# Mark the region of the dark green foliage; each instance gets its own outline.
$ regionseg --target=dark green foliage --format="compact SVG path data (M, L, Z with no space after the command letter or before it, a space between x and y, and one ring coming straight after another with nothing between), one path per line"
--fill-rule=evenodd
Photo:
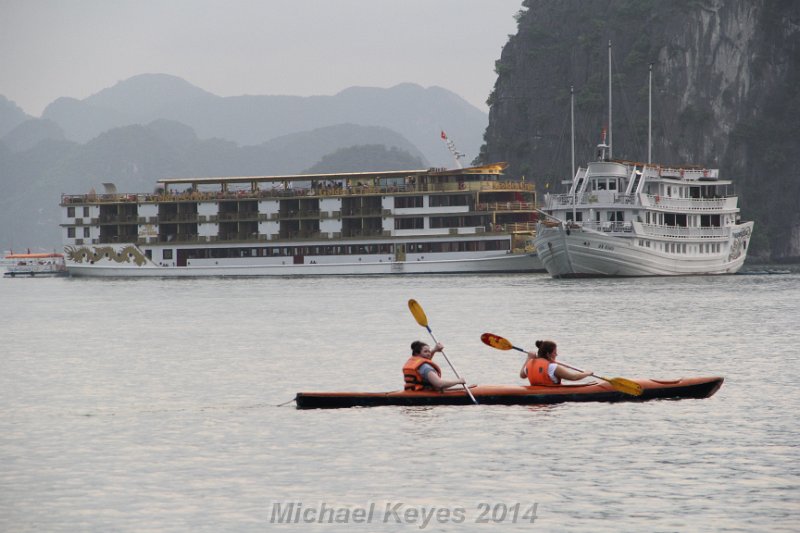
M359 145L340 149L323 157L319 162L310 168L305 170L304 173L347 172L404 170L422 169L427 167L421 159L395 147L388 148L382 145Z

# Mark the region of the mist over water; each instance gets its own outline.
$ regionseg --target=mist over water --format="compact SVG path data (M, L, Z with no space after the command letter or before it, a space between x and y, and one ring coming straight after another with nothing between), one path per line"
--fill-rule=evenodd
M800 514L800 454L797 425L800 274L665 279L553 280L544 275L164 280L0 279L0 531L394 531L533 530L554 531L794 531ZM414 297L426 311L431 329L460 373L471 383L517 383L523 354L493 350L480 343L480 333L493 332L531 350L536 339L556 339L562 361L608 376L667 378L723 374L726 383L711 399L612 404L595 403L542 406L397 407L301 411L286 403L299 391L384 391L402 388L401 368L413 339L431 340L408 312L407 300ZM376 509L370 523L306 523L273 524L275 504L307 508ZM448 519L409 520L404 510L447 509ZM534 523L508 512L518 502L522 511L536 504ZM383 511L400 503L400 522Z

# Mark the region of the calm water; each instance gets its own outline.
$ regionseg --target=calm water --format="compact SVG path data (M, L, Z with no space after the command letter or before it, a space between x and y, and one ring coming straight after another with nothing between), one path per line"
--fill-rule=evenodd
M800 514L799 351L800 273L703 278L555 281L544 275L310 279L158 280L2 279L0 286L0 531L475 531L797 531ZM452 362L471 383L519 383L520 353L495 351L481 344L479 334L489 330L531 349L536 338L557 339L562 360L610 376L669 378L696 375L725 375L725 385L712 399L620 404L567 404L547 407L495 406L298 411L290 404L278 408L299 390L397 390L410 341L430 338L406 309L409 297L419 301ZM332 509L326 517L351 523L271 523L276 506L283 513L291 502L301 509ZM432 507L440 512L424 524L423 517ZM536 504L536 522L523 514Z

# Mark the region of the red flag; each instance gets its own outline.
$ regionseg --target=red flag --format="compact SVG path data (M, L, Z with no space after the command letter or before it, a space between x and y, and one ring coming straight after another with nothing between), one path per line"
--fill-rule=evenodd
M447 140L447 136L446 134L442 129L441 133L441 137L443 140Z

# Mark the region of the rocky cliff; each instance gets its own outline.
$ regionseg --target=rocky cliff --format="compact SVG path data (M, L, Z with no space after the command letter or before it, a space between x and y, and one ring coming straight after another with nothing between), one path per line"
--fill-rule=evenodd
M481 161L509 161L508 174L535 180L539 191L562 189L561 181L571 174L570 123L570 86L575 94L576 166L591 159L602 129L608 126L608 41L612 41L613 157L647 161L648 101L648 66L653 65L652 159L665 164L695 164L720 168L722 175L735 181L743 217L757 222L751 257L782 261L800 258L800 64L800 3L788 0L675 0L667 3L650 0L525 0L518 16L518 32L509 39L496 66L498 78L490 100L490 120L480 157Z

